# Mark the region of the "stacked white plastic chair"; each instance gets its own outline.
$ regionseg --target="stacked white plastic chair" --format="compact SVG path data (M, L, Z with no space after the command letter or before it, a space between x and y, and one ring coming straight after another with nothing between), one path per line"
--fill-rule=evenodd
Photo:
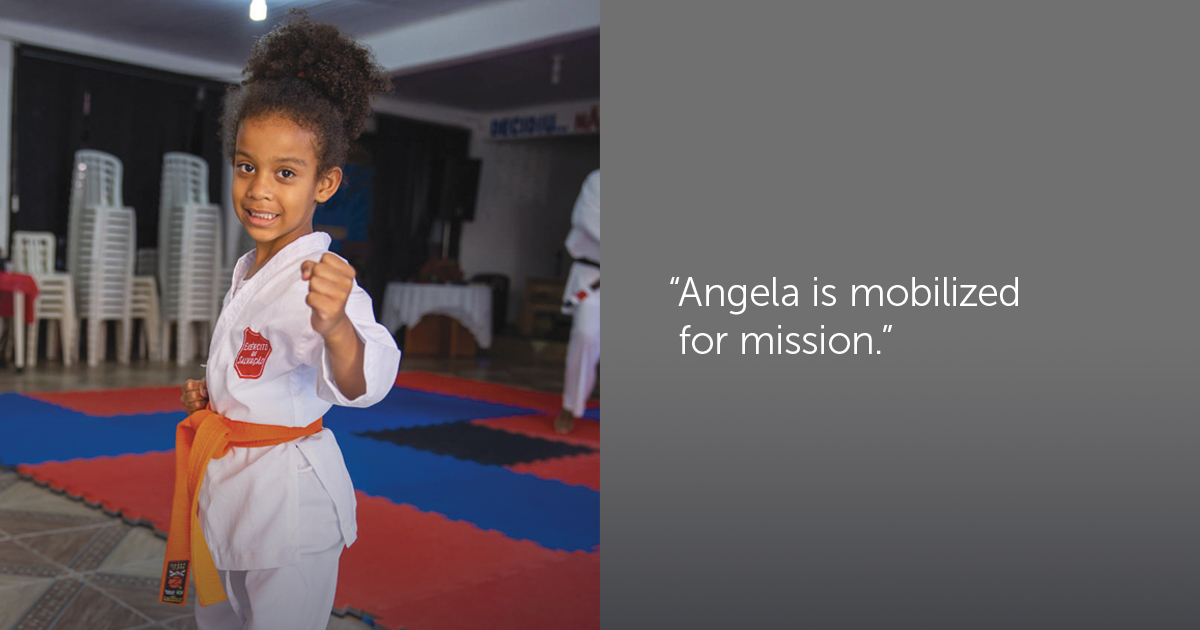
M74 298L74 288L70 274L55 271L55 236L50 232L13 232L14 271L33 276L40 292L34 303L35 317L29 324L29 334L27 338L27 366L36 366L40 321L48 320L47 356L51 358L56 354L56 345L61 345L64 365L71 366L78 358L78 324Z
M80 222L83 216L82 209L85 205L112 207L120 207L123 197L122 185L123 171L121 161L111 154L92 150L81 150L76 152L71 185L67 248L67 270L73 272L77 267L77 261L80 255L80 249L77 245L80 241Z
M118 361L124 364L129 362L132 327L132 302L131 298L136 238L136 222L133 208L84 205L81 211L79 253L72 275L75 285L80 318L87 320L87 358L89 366L97 366L105 356L106 322L115 321L117 325L117 341Z
M202 158L184 153L166 153L164 157L159 219L159 244L158 265L162 302L162 350L165 356L170 347L172 324L176 332L177 363L182 366L193 359L199 346L200 352L205 353L219 311L220 237L220 207L208 202L208 167ZM203 331L199 337L192 336L198 328Z
M166 360L160 355L161 317L159 293L157 285L157 248L138 248L136 254L136 259L132 290L131 318L136 322L141 319L140 333L134 341L135 348L139 350L136 356L154 361Z
M235 265L222 266L218 273L216 289L217 297L217 304L219 310L222 306L224 298L228 293L232 286L232 279Z
M106 321L117 322L117 338L118 360L122 363L129 363L132 325L131 318L131 294L136 242L136 221L133 209L122 206L121 188L122 170L120 161L116 157L99 151L82 150L77 152L71 192L68 232L68 269L75 285L77 314L81 320L86 320L88 344L87 359L90 366L97 366L103 358L106 339Z
M131 320L142 320L141 333L138 339L134 340L140 348L139 357L155 361L165 360L161 353L160 342L161 320L161 311L155 276L151 275L134 275L133 280L132 291Z

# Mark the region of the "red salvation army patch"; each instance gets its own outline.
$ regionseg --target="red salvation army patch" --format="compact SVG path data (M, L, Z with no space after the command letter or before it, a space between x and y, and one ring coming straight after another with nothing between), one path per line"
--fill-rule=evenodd
M244 331L244 340L235 360L234 367L239 377L246 379L257 379L262 376L267 359L271 352L270 342L260 334L253 331L248 327Z

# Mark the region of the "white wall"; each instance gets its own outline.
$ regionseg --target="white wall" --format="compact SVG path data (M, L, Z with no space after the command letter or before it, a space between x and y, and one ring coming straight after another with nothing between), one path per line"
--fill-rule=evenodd
M483 129L482 117L474 112L443 106L411 102L386 95L380 95L372 98L372 107L375 112L393 115L420 121L443 125L471 129L473 138L479 135L479 130Z
M464 222L460 244L460 261L467 276L479 273L503 273L511 279L507 319L514 322L519 315L526 279L530 276L554 276L556 255L562 248L570 226L570 217L575 199L587 174L600 166L599 135L507 141L475 140L471 152L483 162L474 222ZM569 258L564 258L561 273L565 274L569 266Z

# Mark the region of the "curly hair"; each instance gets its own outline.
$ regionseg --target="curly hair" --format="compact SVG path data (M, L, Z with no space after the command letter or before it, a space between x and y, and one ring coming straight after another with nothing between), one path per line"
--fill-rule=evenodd
M373 94L391 90L391 82L383 68L377 64L370 50L359 44L332 25L313 23L304 11L292 8L286 20L256 42L243 72L241 87L232 86L226 98L221 124L226 156L232 160L239 126L244 120L277 114L286 116L300 126L313 132L317 139L315 148L321 172L344 163L351 142L361 134L371 113L370 99Z

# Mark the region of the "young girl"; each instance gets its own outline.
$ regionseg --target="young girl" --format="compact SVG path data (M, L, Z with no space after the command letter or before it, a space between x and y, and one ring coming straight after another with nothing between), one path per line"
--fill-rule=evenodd
M244 72L249 76L228 98L223 122L226 148L234 167L233 202L237 216L257 246L239 260L212 339L205 380L185 383L181 400L189 416L177 430L176 488L160 599L183 606L189 573L197 586L196 618L199 629L326 628L333 603L340 554L356 537L354 490L334 435L321 427L321 417L335 404L364 408L384 398L395 381L400 354L389 332L375 321L370 297L356 284L353 267L329 251L330 237L311 228L314 210L338 190L349 142L360 134L370 111L370 96L389 87L388 79L367 50L328 25L314 24L302 12L257 42Z

